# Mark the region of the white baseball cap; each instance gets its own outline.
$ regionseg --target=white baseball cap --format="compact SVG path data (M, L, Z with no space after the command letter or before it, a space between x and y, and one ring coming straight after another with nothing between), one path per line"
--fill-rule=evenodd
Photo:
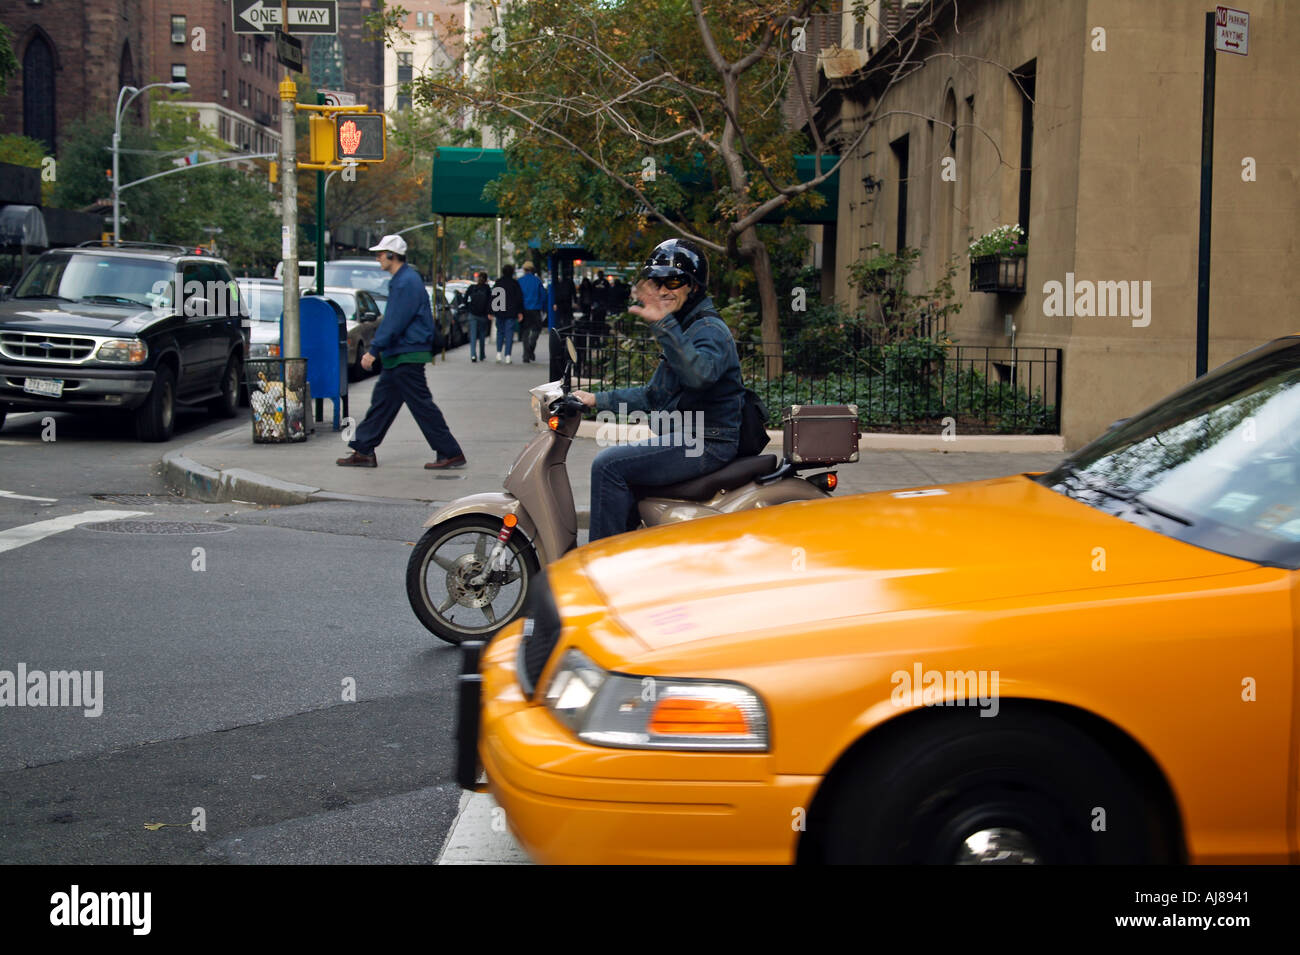
M376 246L370 248L371 252L384 251L389 251L399 255L405 255L407 251L407 243L399 235L391 234L383 237Z

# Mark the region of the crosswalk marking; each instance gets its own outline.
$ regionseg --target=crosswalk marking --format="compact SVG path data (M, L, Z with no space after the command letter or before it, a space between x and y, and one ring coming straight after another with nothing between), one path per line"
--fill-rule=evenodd
M57 503L58 499L25 495L10 491L0 489L0 497L4 497L12 499L35 501L53 503Z
M118 520L126 518L145 515L150 512L114 510L99 510L82 512L11 528L0 532L0 554L64 531L72 529L83 523Z

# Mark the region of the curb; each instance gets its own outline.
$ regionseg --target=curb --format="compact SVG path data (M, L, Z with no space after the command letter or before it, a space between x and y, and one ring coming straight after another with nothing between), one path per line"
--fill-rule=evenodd
M207 503L224 503L231 502L275 506L289 506L320 502L382 503L423 503L428 504L441 503L426 499L398 499L350 494L285 481L242 468L216 469L199 463L181 451L168 452L162 459L162 477L167 486L185 497ZM589 528L590 512L588 508L577 508L577 525L580 529Z

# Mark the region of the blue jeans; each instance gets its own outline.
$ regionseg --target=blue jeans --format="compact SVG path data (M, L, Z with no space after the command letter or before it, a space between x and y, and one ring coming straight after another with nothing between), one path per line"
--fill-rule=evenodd
M469 319L470 331L470 353L473 358L477 348L477 357L481 360L485 360L485 345L489 332L490 316L475 316L471 314Z
M497 352L509 357L511 354L517 318L507 317L497 316Z
M409 408L430 447L436 452L439 459L456 457L463 454L461 447L452 434L441 411L433 401L425 376L426 364L406 363L383 369L373 390L371 405L364 419L358 427L349 447L362 454L373 454L376 447L380 444L404 403Z
M640 521L632 486L652 487L677 483L719 470L736 458L737 438L705 440L702 453L696 456L687 456L689 448L682 446L655 446L648 440L607 448L601 451L593 462L591 476L591 503L589 541L593 541L636 529Z

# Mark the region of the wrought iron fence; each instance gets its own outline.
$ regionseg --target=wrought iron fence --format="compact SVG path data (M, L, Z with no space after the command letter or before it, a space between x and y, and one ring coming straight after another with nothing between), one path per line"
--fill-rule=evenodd
M912 338L889 344L870 344L848 349L840 342L804 341L767 346L761 341L737 341L744 382L757 393L768 411L770 426L778 427L783 409L793 404L857 404L863 428L923 433L940 431L947 425L962 433L1060 433L1061 349L948 345L930 339ZM663 356L656 340L648 334L626 334L614 329L595 330L580 323L572 332L579 357L575 371L575 388L596 391L646 384Z

